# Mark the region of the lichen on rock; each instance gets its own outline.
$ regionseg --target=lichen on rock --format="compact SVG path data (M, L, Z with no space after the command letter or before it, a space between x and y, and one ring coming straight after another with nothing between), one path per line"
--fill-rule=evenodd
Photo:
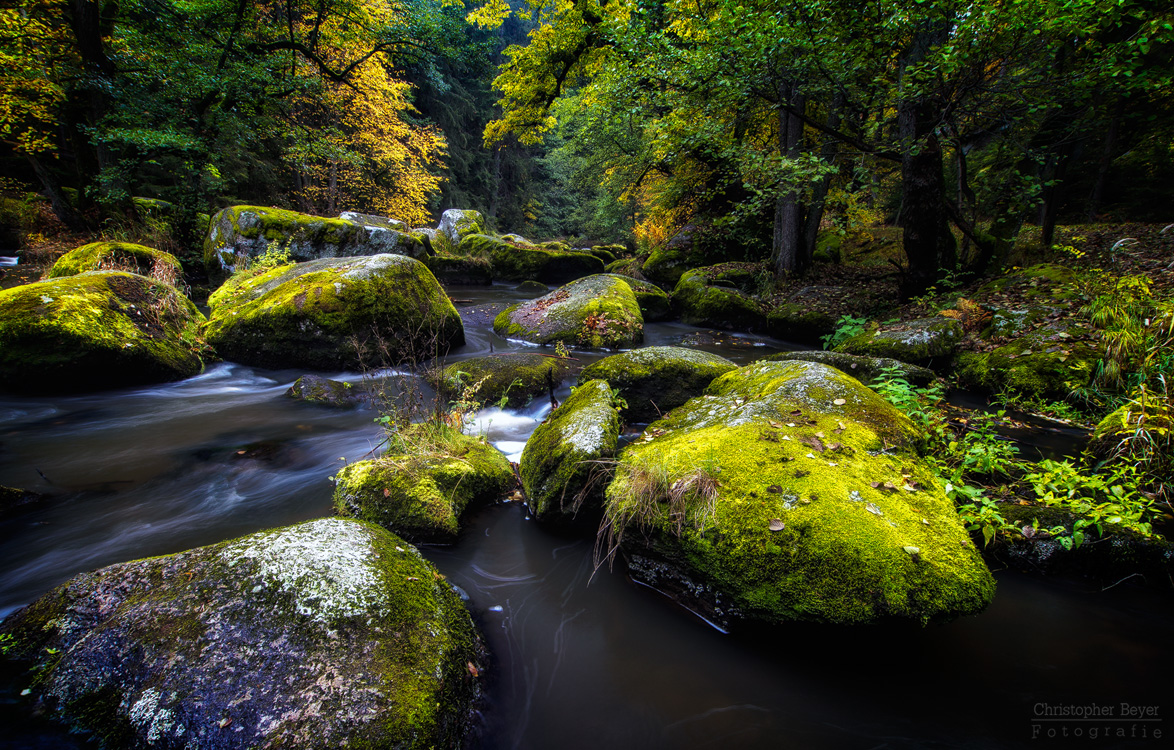
M928 385L938 377L933 370L890 358L853 355L840 352L814 350L816 351L791 351L781 352L764 357L763 361L784 361L797 360L821 363L836 368L870 386L891 373L905 380L911 385L920 387Z
M260 367L306 367L324 370L390 365L406 359L425 360L465 341L460 315L424 263L401 255L386 254L366 257L325 259L278 268L237 283L232 280L209 298L212 311L205 335L223 358Z
M604 380L592 380L579 385L572 393L533 433L525 445L519 464L519 472L531 511L539 521L565 526L578 521L592 525L598 516L604 488L611 476L610 461L615 455L621 424L620 414L613 404L611 388Z
M584 368L579 378L580 383L595 379L604 380L617 390L624 403L622 413L628 422L647 422L655 419L701 394L716 377L737 368L735 364L720 356L699 350L682 347L662 346L642 348L610 356Z
M944 317L936 317L912 320L872 327L868 330L842 342L836 347L836 351L855 355L890 358L916 365L931 367L943 367L949 363L964 335L963 326L956 320Z
M750 273L749 264L729 264L693 269L681 275L672 293L672 305L682 322L693 325L744 331L762 331L766 329L766 312L761 302L739 287L739 282L743 287Z
M718 377L703 394L648 427L643 436L624 451L607 496L606 515L612 535L607 547L620 544L637 574L716 622L812 620L839 623L860 623L888 619L910 619L921 622L980 611L993 597L994 581L969 540L952 505L916 452L919 432L907 418L853 378L823 364L796 361L755 363Z
M90 732L107 746L200 748L368 746L417 748L459 745L470 726L484 651L460 598L414 547L382 528L350 519L322 519L166 556L124 563L77 576L4 621L0 631L13 637L9 657L31 661L37 677L29 687L33 700L74 730Z

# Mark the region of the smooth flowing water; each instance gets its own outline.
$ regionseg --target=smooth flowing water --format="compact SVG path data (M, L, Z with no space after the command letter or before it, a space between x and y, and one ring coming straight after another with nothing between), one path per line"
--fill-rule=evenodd
M593 570L591 541L554 536L527 519L523 505L505 503L475 511L454 547L424 547L424 553L465 593L493 653L481 726L472 744L481 748L963 748L1083 744L1093 747L1161 747L1162 717L1174 704L1168 677L1174 668L1174 600L1128 581L1106 591L1002 570L995 602L984 614L933 627L838 628L797 625L727 636L616 570ZM377 447L381 434L369 408L340 411L294 402L282 394L302 371L265 371L220 363L194 379L162 386L65 398L0 398L0 484L42 492L48 498L0 518L0 615L7 614L78 572L129 559L168 553L329 514L332 474L345 462L360 460ZM520 347L492 335L489 322L502 303L525 296L506 287L455 290L469 339L455 359ZM787 345L747 335L717 334L674 323L648 326L646 344L685 344L745 362ZM78 740L25 716L13 691L19 678L4 675L0 747L77 747ZM550 405L542 398L523 410L482 412L479 422L491 442L515 457ZM1048 705L1114 706L1113 723L1073 721L1039 714ZM1158 707L1146 721L1120 721L1120 703Z

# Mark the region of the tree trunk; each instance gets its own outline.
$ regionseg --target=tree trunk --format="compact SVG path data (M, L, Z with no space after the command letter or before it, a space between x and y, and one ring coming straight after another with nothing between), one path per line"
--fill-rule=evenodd
M814 185L811 201L808 206L803 235L803 250L809 265L816 249L819 228L823 217L825 200L829 191L833 175L828 173ZM837 130L840 124L840 110L846 101L842 94L837 94L828 115L827 125L830 130ZM834 138L828 137L823 142L820 153L821 159L830 165L834 162L838 153L839 142Z
M42 185L45 195L49 198L51 207L55 215L70 229L74 231L80 231L86 228L84 219L73 206L69 204L62 194L57 181L46 167L32 154L28 154L27 159L35 174Z
M902 158L902 207L899 224L903 230L903 245L908 264L907 273L901 284L901 296L906 299L923 293L937 281L942 271L952 269L956 262L956 241L950 230L945 202L946 188L943 161L943 149L937 133L937 125L942 113L940 105L926 92L907 90L903 81L897 116ZM943 41L950 26L942 22L936 22L919 31L901 58L902 78L907 67L923 61L931 48Z
M1089 200L1086 217L1089 222L1095 221L1096 216L1102 202L1109 172L1111 168L1118 135L1120 122L1124 115L1125 99L1119 99L1116 104L1109 125L1096 176Z
M780 278L802 272L807 266L810 257L805 253L803 238L803 208L798 190L790 190L776 198L772 244L772 253L776 277ZM778 144L781 154L793 158L800 154L803 123L799 117L787 110L786 104L802 113L805 108L805 97L799 93L797 87L789 83L783 83L779 88Z

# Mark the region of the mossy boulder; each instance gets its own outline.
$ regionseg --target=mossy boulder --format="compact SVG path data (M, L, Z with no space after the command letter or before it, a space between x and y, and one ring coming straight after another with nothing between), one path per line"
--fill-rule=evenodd
M438 227L438 233L443 234L453 248L459 246L465 237L476 234L484 234L487 228L482 214L476 210L449 209L443 212Z
M889 358L927 367L944 367L948 365L964 335L964 329L956 319L944 317L918 319L872 327L868 330L842 342L836 347L836 351L854 355Z
M1079 299L1083 295L1077 274L1072 268L1056 264L1040 264L1025 268L1012 268L999 277L981 286L975 295L976 299L987 301L998 298L1004 294L1011 294L1016 299L1026 299L1051 304Z
M809 345L820 345L825 337L836 330L838 318L844 313L845 303L853 298L851 291L842 286L818 286L812 285L799 288L784 298L771 301L766 314L766 330L771 336L788 341Z
M489 259L495 278L514 281L533 280L545 283L560 284L590 275L603 273L604 263L592 255L559 249L551 249L479 234L464 236L458 250L460 254Z
M206 329L207 339L223 358L254 366L274 368L303 367L321 370L356 368L362 364L389 365L405 359L423 360L465 341L460 315L424 263L404 256L386 254L367 257L325 259L277 268L220 289L209 300L212 310ZM376 361L374 350L381 339L392 362Z
M674 288L686 271L714 263L718 259L708 257L696 240L703 232L699 226L689 225L681 229L663 245L652 250L641 266L642 275L667 290Z
M339 214L339 219L362 225L370 229L376 228L389 229L404 233L412 233L406 223L396 219L372 214L350 211L346 211Z
M413 425L400 438L407 452L390 452L378 458L348 465L335 476L334 506L338 514L375 523L415 541L454 542L460 530L460 517L471 504L490 501L503 497L516 480L505 455L481 439L465 435L445 426Z
M677 597L713 621L726 624L743 619L771 623L806 620L848 624L897 619L925 622L981 611L993 597L994 581L929 467L918 455L919 431L903 414L851 377L821 363L758 362L718 377L703 394L648 427L643 437L625 450L607 494L606 518L612 533L608 545L621 544L633 576Z
M272 248L287 252L290 260L300 262L328 258L397 254L417 258L427 256L427 249L418 237L390 228L304 214L284 209L240 205L224 209L214 216L204 246L204 261L210 276L217 280L248 266L249 260L263 255Z
M531 512L538 520L555 526L592 525L597 521L604 490L611 477L609 461L615 456L621 425L621 418L613 403L610 385L603 380L592 380L582 384L534 430L523 450L519 464L519 473Z
M350 383L334 380L311 374L307 374L298 378L286 392L285 396L304 402L334 407L352 407L363 400L362 389L353 387Z
M767 326L766 311L762 303L744 289L748 271L743 264L723 264L688 271L681 276L672 293L672 305L682 322L692 325L731 330L752 331L764 331Z
M86 244L69 252L56 261L47 274L48 278L60 278L90 271L109 270L124 271L154 278L173 284L183 277L181 266L177 258L171 254L138 244L121 242L103 241Z
M125 272L88 272L0 290L0 389L34 393L82 392L179 380L199 373L203 368L200 330L205 318L183 294L164 282Z
M470 617L456 593L414 547L375 525L347 519L321 519L176 554L119 564L77 576L6 619L0 631L13 637L8 656L33 662L32 698L44 713L76 730L91 733L106 747L226 748L231 747L458 747L467 731L480 690L476 676L485 654Z
M585 251L599 258L606 264L610 264L616 261L620 256L624 255L627 251L626 247L621 244L612 244L610 245L595 245L585 249Z
M451 255L438 253L423 259L424 263L434 275L442 284L460 286L491 285L493 280L493 271L492 266L488 259L480 257Z
M1092 343L1089 331L1077 323L1061 320L1033 329L990 351L969 351L958 353L954 367L959 382L968 387L992 393L1010 393L1033 399L1062 400L1074 390L1086 386L1095 372L1100 355Z
M435 385L444 398L457 399L469 388L477 386L472 398L479 402L488 404L499 403L504 397L508 406L516 408L527 404L536 397L546 394L550 386L557 387L567 376L569 368L565 360L533 353L499 353L491 355L463 360L447 366L441 371Z
M673 312L669 296L659 287L647 281L637 279L621 274L609 274L617 277L631 288L635 296L645 322L653 322L667 320L673 317Z
M891 371L912 385L921 387L928 385L936 379L937 375L933 370L888 358L860 356L828 351L786 351L762 357L764 361L790 361L795 360L821 363L833 367L859 380L867 386L883 379L886 370Z
M737 368L735 364L720 356L699 350L672 346L659 346L638 349L609 356L585 368L579 376L580 383L597 379L606 381L618 391L626 406L621 405L622 414L628 422L648 422L655 419L701 394L716 377Z
M531 301L511 306L499 314L494 322L494 330L501 336L544 345L559 342L574 346L596 348L620 348L640 343L643 339L643 319L633 291L621 277L601 274L587 277L563 286L548 294Z

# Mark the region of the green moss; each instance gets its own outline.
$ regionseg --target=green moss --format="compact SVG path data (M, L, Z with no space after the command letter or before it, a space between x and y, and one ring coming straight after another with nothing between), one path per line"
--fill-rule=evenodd
M559 341L576 346L598 348L618 348L640 342L643 338L643 320L634 294L622 277L603 274L588 277L566 285L543 297L506 309L495 318L494 331L507 338L518 338L538 344L553 344Z
M606 381L617 390L627 406L621 410L628 421L645 422L653 420L704 392L705 388L718 376L738 368L735 364L724 358L710 353L686 348L661 346L641 348L607 357L585 368L579 376L579 383L597 379Z
M628 285L635 296L644 320L648 322L652 322L669 319L673 314L668 294L654 284L627 276L619 274L605 274L612 276Z
M488 285L492 283L493 277L492 266L488 259L482 257L435 254L424 259L425 264L441 283L455 285Z
M762 304L741 290L724 286L712 286L711 282L729 281L733 283L735 279L723 279L723 267L710 267L688 271L681 276L672 294L672 302L682 322L693 325L735 330L764 330L766 326L766 315Z
M960 383L968 387L995 393L1009 393L1036 399L1062 400L1074 390L1087 385L1095 371L1098 354L1086 341L1079 340L1077 331L1068 327L1045 327L988 352L962 352L956 358L955 371Z
M614 456L621 426L619 413L612 404L611 389L604 380L591 380L580 385L533 433L525 445L519 464L519 472L531 511L541 521L568 525L579 513L588 522L598 513L603 488L611 475L606 461Z
M674 288L678 283L685 272L703 262L699 255L684 248L676 247L655 248L649 255L640 268L644 276L667 289Z
M387 345L389 357L397 361L408 356L427 360L434 352L464 342L463 329L458 312L433 276L421 262L401 255L381 255L343 259L325 259L275 269L221 289L209 299L213 310L205 332L209 341L226 359L263 367L302 366L326 370L359 366L364 357L374 357L374 353L361 347L370 337L380 337Z
M480 403L495 404L505 397L507 405L516 408L524 405L548 391L548 381L557 387L566 376L569 368L564 360L532 353L502 353L494 355L463 360L443 368L435 385L444 397L454 399L461 397L469 387L479 384L472 398Z
M825 336L836 330L836 318L830 312L813 308L806 304L795 302L785 302L767 310L766 319L766 330L772 336L788 341L812 345L818 345Z
M1014 291L1017 297L1053 303L1078 299L1083 295L1076 272L1070 267L1053 264L1040 264L1032 267L1011 269L1001 277L984 284L978 291L975 297L980 299L1003 293Z
M604 270L604 263L592 255L559 249L550 249L473 233L463 238L457 251L461 254L489 259L492 265L495 278L518 281L535 280L545 283L563 283L582 277L600 273Z
M652 551L723 597L725 613L772 622L800 619L854 624L892 617L924 621L980 611L992 597L995 583L968 540L951 504L913 450L917 432L906 418L850 377L817 363L758 363L717 378L707 392L649 427L644 438L627 449L607 494L609 519L639 519L624 532L629 548ZM696 476L703 469L715 482L716 497L710 508L696 507L679 533L665 499L649 508L638 487L647 471L662 472L665 487ZM781 530L771 531L771 521L782 522Z
M11 390L46 393L93 390L175 380L196 374L202 370L200 328L204 318L190 301L170 285L134 274L119 272L89 272L17 287L0 292L0 386Z
M412 453L397 453L349 465L335 476L334 507L339 514L373 522L413 540L455 542L462 513L472 503L490 501L502 497L514 482L513 472L505 456L483 441L444 427L417 424L408 434L406 442L419 441L423 444ZM442 431L444 435L428 435L427 431Z
M48 274L48 278L55 278L104 269L126 271L145 276L155 275L173 279L183 278L179 261L171 254L141 245L131 243L102 241L84 245L65 254L53 265ZM157 273L151 273L156 266L161 266Z
M964 334L961 324L956 320L944 317L937 317L902 322L879 327L875 326L864 332L848 339L836 346L835 351L856 355L889 358L921 366L943 366L949 362Z
M783 361L796 360L817 362L833 367L859 380L866 385L871 385L884 376L886 370L894 370L909 383L916 386L925 386L937 378L936 374L931 370L889 358L867 357L836 352L818 351L795 351L781 352L763 357L763 361Z

